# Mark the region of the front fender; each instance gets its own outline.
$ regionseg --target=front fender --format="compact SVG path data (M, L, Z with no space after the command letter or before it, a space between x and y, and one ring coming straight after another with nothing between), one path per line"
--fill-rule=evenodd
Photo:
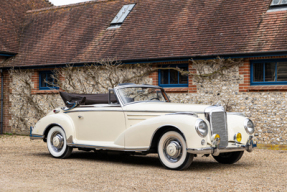
M151 145L152 140L154 135L158 129L165 127L169 127L171 126L176 128L185 136L186 142L188 148L194 148L201 147L201 141L203 138L198 135L195 129L195 122L198 118L196 116L179 114L177 115L164 115L148 119L141 122L132 126L126 130L123 134L125 134L125 149L132 148L137 148L148 149Z
M39 135L44 135L45 132L47 128L48 128L52 125L57 125L61 127L62 127L66 134L66 137L67 139L74 135L75 127L73 122L71 118L67 115L63 113L59 113L61 114L54 114L46 116L39 120L34 127L32 134Z
M230 141L234 141L234 137L237 132L238 134L238 132L242 134L242 139L241 143L246 144L246 143L248 140L250 135L245 131L244 125L244 121L247 117L236 115L231 115L227 114L227 119L228 133L228 137ZM254 137L254 134L253 135Z

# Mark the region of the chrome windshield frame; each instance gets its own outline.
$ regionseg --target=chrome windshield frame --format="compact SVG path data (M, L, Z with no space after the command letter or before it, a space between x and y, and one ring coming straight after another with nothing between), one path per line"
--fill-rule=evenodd
M114 88L115 93L121 105L121 106L125 106L127 105L139 103L147 102L149 101L139 101L127 103L125 103L119 91L120 89L127 88L149 88L160 89L164 95L163 96L165 100L166 101L159 101L162 102L170 102L169 98L165 91L162 87L158 86L150 85L131 84L133 85L120 85Z

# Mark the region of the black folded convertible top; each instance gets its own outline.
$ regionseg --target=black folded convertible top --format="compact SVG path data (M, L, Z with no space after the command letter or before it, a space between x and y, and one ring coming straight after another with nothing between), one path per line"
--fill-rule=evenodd
M74 103L76 102L81 105L85 105L102 104L109 104L108 94L78 94L72 93L60 92L60 95L64 102L67 107L71 107L71 104L68 103ZM117 99L115 95L113 94L111 94L110 102L115 103L117 103Z

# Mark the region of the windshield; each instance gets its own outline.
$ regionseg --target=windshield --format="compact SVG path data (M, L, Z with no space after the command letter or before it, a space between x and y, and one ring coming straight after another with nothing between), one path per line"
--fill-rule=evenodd
M135 102L149 102L153 101L158 102L164 102L168 101L167 98L162 89L158 88L140 87L128 87L126 88L120 88L119 90L119 94L125 104Z

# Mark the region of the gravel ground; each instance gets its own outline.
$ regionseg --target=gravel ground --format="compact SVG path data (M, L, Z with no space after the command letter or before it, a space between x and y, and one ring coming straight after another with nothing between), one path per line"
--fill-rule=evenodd
M0 141L0 191L99 191L287 191L287 151L257 150L251 153L245 153L240 161L232 165L222 165L214 161L212 157L196 157L190 168L184 171L174 171L166 170L161 164L157 155L137 156L132 156L126 157L118 155L110 155L96 154L92 152L82 152L75 149L73 153L69 159L56 159L51 157L44 142L39 140L31 141L25 136L1 136Z

